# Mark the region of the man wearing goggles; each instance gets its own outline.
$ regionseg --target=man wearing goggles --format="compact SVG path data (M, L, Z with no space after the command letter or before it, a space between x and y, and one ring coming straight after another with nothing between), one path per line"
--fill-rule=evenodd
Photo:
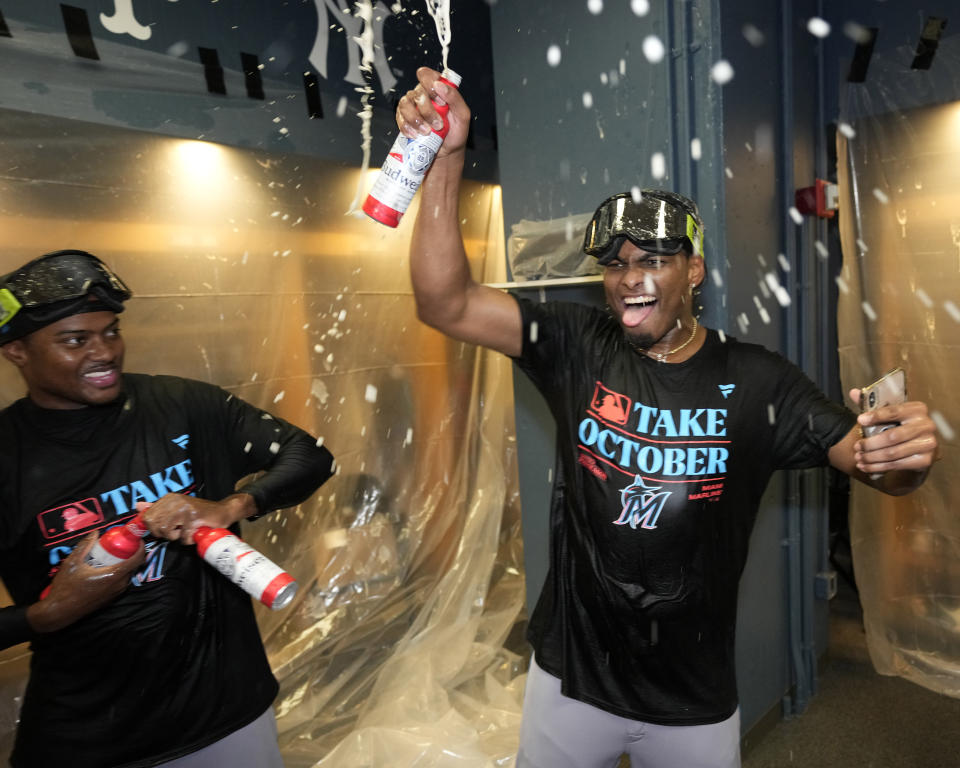
M936 451L935 429L924 404L915 402L859 416L828 400L794 365L756 345L740 343L697 324L691 295L705 277L702 222L693 201L662 189L615 195L601 204L586 231L584 249L602 263L609 314L579 304L523 301L473 281L459 232L458 197L471 114L460 92L438 81L438 73L422 67L417 87L398 102L397 123L407 137L429 132L440 120L432 103L447 103L449 131L424 182L410 253L412 281L420 319L454 338L490 347L512 357L543 394L556 421L558 461L551 512L550 569L527 632L534 651L527 680L517 768L589 768L615 765L622 752L645 768L734 768L739 765L739 717L734 660L737 590L760 497L774 470L829 464L887 493L903 494L922 484ZM882 437L860 437L859 425L899 422Z
M67 765L90 768L133 766L281 768L271 704L276 692L248 595L208 567L191 546L198 525L238 529L239 521L302 502L332 473L332 456L309 434L209 384L175 377L123 374L124 345L117 318L132 293L119 276L91 253L69 250L47 254L0 278L0 354L18 368L28 394L0 412L0 574L15 604L0 610L0 649L30 640L33 655L11 760L13 766ZM85 560L101 532L126 522L138 511L152 534L132 557L113 566L95 567ZM236 492L240 478L263 472Z

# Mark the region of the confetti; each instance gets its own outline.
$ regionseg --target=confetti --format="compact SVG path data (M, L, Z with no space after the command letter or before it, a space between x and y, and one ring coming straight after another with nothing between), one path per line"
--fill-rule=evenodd
M861 305L863 311L866 316L872 321L876 321L877 315L875 311L872 307L867 301L863 301Z
M630 6L632 11L636 16L641 17L646 16L650 9L649 0L631 0Z
M692 138L690 145L690 154L692 159L696 161L700 160L702 156L702 146L700 138Z
M796 225L802 225L804 220L803 214L794 206L791 206L788 210L789 215Z
M654 35L649 35L643 40L642 49L644 55L650 63L658 63L664 58L665 52L665 48L663 43L660 38Z
M721 59L714 64L710 73L712 79L719 85L725 85L733 79L734 75L734 70L731 64L726 60Z
M823 19L818 17L812 17L807 24L807 30L816 37L821 38L825 38L830 34L831 28L829 23Z
M658 180L663 179L666 173L665 156L660 152L656 152L651 157L651 173L653 177Z
M844 122L840 122L837 127L838 131L848 139L852 139L856 137L856 132L853 127L848 124Z
M368 384L365 391L365 400L370 403L376 403L378 395L378 390L376 386Z
M870 30L864 26L852 21L848 21L843 28L844 34L856 43L861 44L869 42L872 36Z
M938 430L946 441L952 442L955 437L955 431L939 411L932 411L930 414L931 419L933 420Z
M594 15L598 15L602 13L603 9L603 0L588 0L587 7L589 12Z
M877 200L883 204L889 204L889 198L887 194L882 190L878 188L873 188L873 194Z
M589 91L585 91L582 96L582 102L584 108L588 109L592 108L593 104L593 99L592 95Z
M765 41L765 37L761 30L754 25L749 23L743 26L742 33L745 39L754 47L759 47L763 45Z
M560 64L562 55L561 54L561 49L556 45L552 45L548 48L546 56L548 65L552 67L556 67Z

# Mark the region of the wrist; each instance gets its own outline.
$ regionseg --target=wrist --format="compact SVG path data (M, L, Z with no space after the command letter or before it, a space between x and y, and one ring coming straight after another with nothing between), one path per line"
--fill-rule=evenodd
M53 631L59 628L52 622L47 610L48 605L42 600L32 604L23 610L23 616L26 626L30 633L42 634Z
M224 527L227 527L232 524L249 518L258 516L260 513L255 499L251 494L241 492L230 495L224 498L221 502L226 508L229 521Z

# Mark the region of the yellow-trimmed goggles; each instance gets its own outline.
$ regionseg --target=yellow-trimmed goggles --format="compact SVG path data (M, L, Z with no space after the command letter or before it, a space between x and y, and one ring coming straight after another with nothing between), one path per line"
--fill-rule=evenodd
M693 254L703 256L703 236L701 223L678 203L681 196L668 193L649 194L644 190L637 201L631 193L616 194L601 203L587 227L584 239L583 249L586 254L596 257L601 265L606 265L616 257L623 238L627 238L640 249L665 254L678 253L686 243ZM677 197L678 202L671 201L666 197Z
M0 327L6 324L22 309L28 310L60 302L83 297L94 291L119 307L132 295L130 289L107 265L91 254L81 251L58 251L34 260L19 269L0 278Z

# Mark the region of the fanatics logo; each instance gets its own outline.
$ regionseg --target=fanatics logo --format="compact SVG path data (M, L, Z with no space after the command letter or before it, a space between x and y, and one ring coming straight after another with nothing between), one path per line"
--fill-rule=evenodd
M42 512L38 517L38 522L44 537L49 540L60 538L67 534L73 534L77 532L104 523L104 516L99 501L95 498L88 498L83 500L65 505Z
M172 439L171 442L177 445L182 449L186 449L189 443L190 434L184 434L180 436Z
M627 423L632 407L632 402L630 398L615 392L607 388L601 383L597 381L594 395L590 407L601 419L608 423L623 425Z
M726 400L735 388L736 384L722 384L717 387L723 395Z

